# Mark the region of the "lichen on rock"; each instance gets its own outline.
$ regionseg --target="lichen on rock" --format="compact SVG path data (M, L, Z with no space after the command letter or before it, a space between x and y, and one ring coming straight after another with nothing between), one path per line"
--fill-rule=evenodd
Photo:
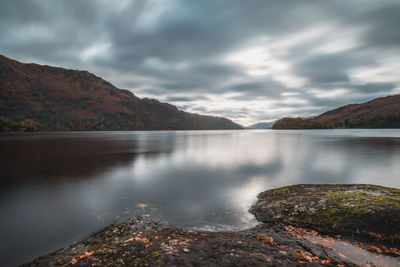
M257 203L252 206L250 210L256 217L256 219L262 222L271 222L284 221L289 223L312 228L322 232L340 234L354 235L367 237L379 235L382 240L389 240L392 242L400 242L400 190L386 187L373 185L354 184L352 185L298 185L269 190L259 194Z

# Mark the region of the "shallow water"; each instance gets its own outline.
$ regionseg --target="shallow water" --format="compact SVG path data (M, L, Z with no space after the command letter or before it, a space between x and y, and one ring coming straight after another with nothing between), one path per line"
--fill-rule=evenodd
M305 236L305 239L315 244L321 245L328 248L328 255L337 257L357 265L355 266L375 266L396 267L400 266L400 261L398 258L384 255L380 255L376 253L371 252L366 249L362 249L348 242L337 240L332 239L324 238L320 236L316 237L309 236Z
M303 183L369 183L400 188L400 129L390 130L329 130L295 131L252 130L242 131L167 131L145 132L84 132L0 135L0 175L1 179L0 200L0 262L2 266L13 265L24 262L79 240L110 223L136 215L148 215L152 218L178 226L210 230L238 229L254 225L255 221L247 211L259 192L280 186Z

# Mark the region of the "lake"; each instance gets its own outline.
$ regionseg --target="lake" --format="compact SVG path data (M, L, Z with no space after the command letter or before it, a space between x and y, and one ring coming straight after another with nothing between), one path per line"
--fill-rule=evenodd
M256 224L254 218L247 211L260 191L287 185L305 183L368 183L400 188L400 129L377 130L311 130L298 131L248 130L226 131L149 131L127 132L86 132L19 134L0 134L0 175L1 179L0 200L0 262L2 266L14 266L82 239L107 225L137 215L147 216L160 222L180 227L209 230L226 230L247 228Z

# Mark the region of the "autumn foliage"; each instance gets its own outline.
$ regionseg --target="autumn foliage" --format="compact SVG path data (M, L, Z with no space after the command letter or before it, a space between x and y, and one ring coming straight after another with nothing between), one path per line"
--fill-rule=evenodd
M41 131L94 130L143 130L198 129L241 129L242 127L225 118L199 115L181 111L175 106L152 99L143 99L136 97L131 91L118 89L110 83L86 71L72 70L35 64L24 64L0 55L0 131Z
M365 103L347 105L324 113L312 119L292 118L284 118L279 120L273 125L273 129L312 129L335 128L400 128L400 95L395 95L375 99Z

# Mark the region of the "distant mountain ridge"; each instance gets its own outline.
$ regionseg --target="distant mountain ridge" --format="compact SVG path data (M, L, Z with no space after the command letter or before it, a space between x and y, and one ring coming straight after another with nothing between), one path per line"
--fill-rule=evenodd
M25 64L0 55L0 131L53 131L84 130L192 130L215 129L241 129L243 127L223 117L206 116L190 113L178 110L176 106L153 99L142 99L137 97L130 91L117 88L110 83L89 72L35 64Z
M273 125L275 122L275 121L273 122L261 122L250 125L244 128L247 129L271 129Z
M340 107L336 109L328 111L312 119L292 118L284 118L279 120L274 124L273 129L307 129L330 128L400 128L400 94L396 95L378 98L359 104L352 104Z

